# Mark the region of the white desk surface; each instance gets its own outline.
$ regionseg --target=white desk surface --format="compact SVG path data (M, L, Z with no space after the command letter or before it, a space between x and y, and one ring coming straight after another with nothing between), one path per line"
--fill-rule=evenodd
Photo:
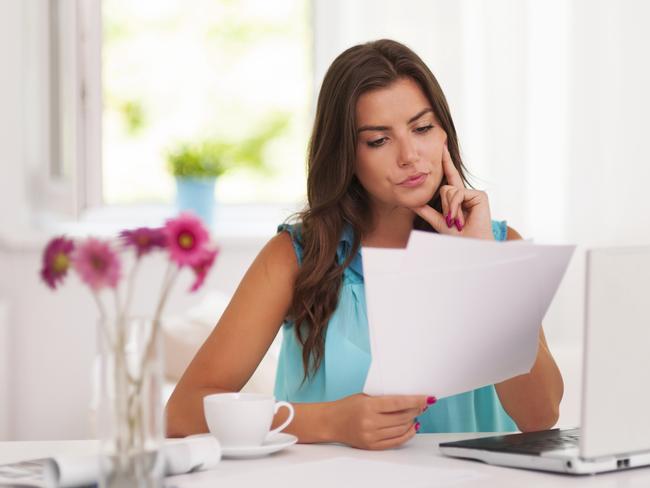
M301 463L327 460L341 457L434 468L457 469L481 474L481 478L453 484L454 487L476 486L485 487L550 487L554 488L571 487L619 487L632 488L650 487L650 467L620 472L580 477L491 466L483 463L450 458L441 455L438 450L437 443L478 436L472 434L420 434L401 448L385 451L366 451L333 444L303 445L298 444L272 455L252 460L222 460L215 470L168 478L166 484L182 486L183 481L200 482L205 487L214 486L217 479L229 478L228 487L253 486L251 476L257 478L256 486L264 486L269 476L276 476L279 468ZM97 449L97 442L92 440L82 441L36 441L0 442L0 464L61 454L87 453ZM373 472L367 472L368 486L377 486L383 483L373 483ZM348 486L342 472L337 488ZM237 481L237 475L247 474L245 485ZM430 482L418 486L438 486L433 477ZM307 488L313 483L306 479L299 486ZM292 484L285 484L286 488L290 488Z

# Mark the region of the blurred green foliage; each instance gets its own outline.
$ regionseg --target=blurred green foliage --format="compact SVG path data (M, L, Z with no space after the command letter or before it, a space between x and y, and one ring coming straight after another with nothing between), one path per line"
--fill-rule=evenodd
M264 157L265 150L271 142L285 131L289 123L289 114L275 114L266 123L262 124L263 129L250 137L238 142L226 141L215 138L211 138L198 141L184 141L166 153L168 169L174 177L212 178L220 176L228 171L240 167L252 168L258 170L267 170Z
M120 105L119 109L122 115L125 124L126 130L129 135L137 135L144 127L146 123L145 109L141 101L135 100L127 100Z

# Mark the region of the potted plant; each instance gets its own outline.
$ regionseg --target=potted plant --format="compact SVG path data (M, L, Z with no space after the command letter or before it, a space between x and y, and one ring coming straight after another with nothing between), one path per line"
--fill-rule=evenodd
M180 210L192 210L209 226L213 225L215 204L214 193L216 179L236 167L246 167L260 169L264 168L264 152L269 142L279 135L288 125L288 115L283 114L274 116L268 123L260 124L263 130L242 141L230 142L214 138L191 142L182 142L167 153L168 168L176 180L177 196L177 204Z
M222 175L228 167L227 161L231 156L233 149L232 145L215 141L204 141L197 143L184 142L168 153L167 158L169 169L176 179L177 203L180 210L192 210L203 220L206 225L211 226L213 222L214 200L214 191L216 178Z

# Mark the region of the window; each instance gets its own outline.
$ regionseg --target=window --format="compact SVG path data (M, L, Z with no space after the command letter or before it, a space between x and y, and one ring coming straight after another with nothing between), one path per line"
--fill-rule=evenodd
M305 197L305 155L310 126L309 115L312 94L310 5L308 0L214 0L135 2L128 0L102 0L102 86L103 96L101 173L103 201L107 205L145 203L171 203L174 198L174 180L166 168L166 153L182 143L208 139L238 142L261 133L275 122L284 127L263 149L264 170L254 170L241 165L218 179L216 192L219 203L295 202Z

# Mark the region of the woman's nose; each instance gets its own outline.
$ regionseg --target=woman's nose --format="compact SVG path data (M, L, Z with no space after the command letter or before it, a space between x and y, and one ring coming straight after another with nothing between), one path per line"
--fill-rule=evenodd
M398 163L400 167L404 167L415 163L418 159L418 153L414 143L407 138L400 142L399 160Z

